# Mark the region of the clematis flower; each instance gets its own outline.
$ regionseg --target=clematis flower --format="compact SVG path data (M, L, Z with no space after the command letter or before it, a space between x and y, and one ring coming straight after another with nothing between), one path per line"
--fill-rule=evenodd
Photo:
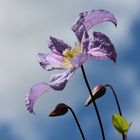
M112 60L114 63L116 60L116 52L114 47L109 38L104 34L100 32L93 32L92 36L91 37L88 35L88 31L95 25L106 21L111 22L116 26L117 26L117 22L115 17L110 12L103 10L92 10L92 11L80 13L78 19L77 19L75 24L71 28L73 32L74 32L76 36L78 41L75 43L74 47L69 46L68 44L61 40L51 36L49 39L48 47L50 48L51 52L49 53L39 53L38 56L38 61L41 67L46 70L49 71L56 69L61 70L66 70L62 73L53 75L48 83L39 83L32 86L27 96L26 97L26 104L27 108L30 113L34 113L33 107L35 102L39 96L43 94L44 92L48 92L50 89L57 90L63 90L71 76L73 75L76 69L80 67L86 62L89 60L101 59L99 60L107 59Z

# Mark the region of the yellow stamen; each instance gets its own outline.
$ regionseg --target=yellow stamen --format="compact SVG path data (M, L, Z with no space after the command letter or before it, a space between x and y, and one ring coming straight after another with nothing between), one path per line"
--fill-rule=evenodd
M72 49L67 49L63 51L63 55L64 57L63 62L64 60L64 66L65 68L69 68L73 66L72 65L71 61L74 56L79 54L82 53L83 47L81 44L77 43L75 43L75 47Z

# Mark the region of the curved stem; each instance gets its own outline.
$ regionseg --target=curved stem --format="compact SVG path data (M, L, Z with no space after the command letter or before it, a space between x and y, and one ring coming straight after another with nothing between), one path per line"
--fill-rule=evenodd
M71 112L75 120L80 132L83 139L84 140L85 140L85 137L83 133L82 129L76 116L74 112L71 107L68 106L68 108Z
M109 87L111 89L116 102L117 106L120 116L122 116L122 112L121 109L118 98L117 99L117 94L116 94L114 89L113 88L110 84L106 84L105 87ZM127 136L123 134L122 133L122 138L123 140L127 140Z
M124 135L124 140L127 140L127 135Z
M121 108L119 102L119 101L115 92L115 91L111 85L107 84L106 83L105 87L109 87L111 89L116 102L117 106L120 116L122 116L122 113Z
M104 128L103 127L100 115L95 101L93 96L92 95L92 91L88 82L85 72L83 65L82 64L81 68L85 82L89 92L92 99L92 102L95 109L96 113L99 123L102 135L102 140L105 140Z

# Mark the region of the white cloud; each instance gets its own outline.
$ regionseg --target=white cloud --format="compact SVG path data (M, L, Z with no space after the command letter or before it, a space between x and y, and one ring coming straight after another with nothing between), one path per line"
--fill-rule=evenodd
M33 82L38 80L47 81L48 79L49 73L45 72L40 68L36 61L36 54L41 51L47 51L47 39L51 33L59 38L64 38L64 40L71 44L75 41L75 35L71 32L70 27L77 17L79 13L84 10L93 9L105 9L111 11L116 17L118 21L118 29L107 23L95 27L96 30L100 29L99 30L107 33L115 43L121 41L125 42L126 38L128 40L131 38L128 32L130 24L132 24L134 16L138 13L140 2L139 0L135 0L131 1L125 0L124 1L120 0L115 1L109 0L108 1L102 0L96 0L88 2L84 0L74 0L68 1L62 0L58 1L52 0L45 1L43 0L39 1L25 0L26 1L18 0L0 0L0 62L1 66L0 75L0 83L1 87L0 92L0 109L2 113L0 119L14 124L15 131L17 131L22 134L22 133L26 133L27 136L31 135L31 139L35 139L32 131L34 131L31 125L27 120L23 122L24 118L23 117L15 115L23 111L24 101L24 97L28 89L26 90ZM121 71L120 75L127 86L134 86L137 80L137 76L134 69L129 67L120 67ZM70 99L69 103L78 103L78 94L72 93L73 100L70 95L71 93L70 87L68 93L64 95L62 101ZM133 99L134 103L136 101L135 107L139 106L139 102L135 100L139 97ZM133 118L137 120L138 111L137 109L137 114ZM24 124L23 129L19 129L17 128ZM53 102L59 101L59 99L54 99ZM119 50L128 49L125 47ZM136 125L138 131L138 125Z

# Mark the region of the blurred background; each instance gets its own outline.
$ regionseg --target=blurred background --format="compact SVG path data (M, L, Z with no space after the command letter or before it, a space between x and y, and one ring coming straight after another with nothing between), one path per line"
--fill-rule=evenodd
M93 30L102 32L109 36L115 46L118 56L117 61L114 65L111 61L91 61L85 64L85 68L89 82L92 88L98 84L110 83L113 86L118 96L122 108L123 114L132 125L128 133L128 140L140 140L140 112L139 108L140 104L140 75L139 77L140 65L139 57L140 51L140 8L140 0L119 0L115 1L109 0L58 0L0 0L0 82L0 140L73 140L79 140L82 138L70 112L64 116L55 118L48 117L48 113L59 103L65 103L73 108L78 118L87 140L97 139L96 140L102 139L97 118L94 110L92 106L85 108L84 104L89 94L82 76L80 68L70 80L63 91L51 91L48 93L41 96L37 101L34 108L37 115L36 116L29 113L26 109L24 101L27 94L31 86L38 82L47 82L49 79L52 73L59 73L60 71L47 72L40 67L36 57L39 52L48 52L47 41L50 35L54 36L63 40L73 46L76 40L76 37L70 28L77 18L80 12L88 11L94 9L103 9L112 12L117 19L118 25L116 29L111 23L103 23L93 28L91 34ZM111 123L112 114L118 112L110 90L108 88L106 95L98 100L97 102L102 118L105 130L107 140L117 140L122 138L114 129Z

